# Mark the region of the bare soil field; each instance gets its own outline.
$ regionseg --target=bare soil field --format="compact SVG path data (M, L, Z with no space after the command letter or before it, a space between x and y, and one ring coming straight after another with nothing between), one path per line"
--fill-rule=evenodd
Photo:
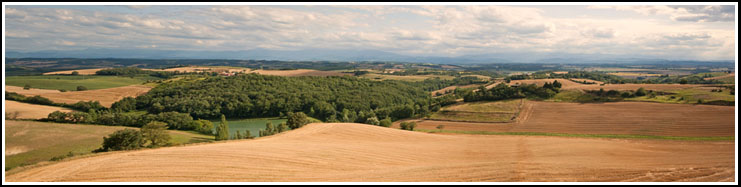
M10 182L30 181L53 181L57 182L78 181L179 181L239 181L243 182L292 181L342 181L346 182L377 181L416 181L435 182L458 181L464 182L489 181L734 181L734 142L705 142L637 140L518 136L457 135L414 132L361 124L343 123L314 123L296 130L253 140L238 140L198 145L109 153L7 172L6 180Z
M528 101L518 116L517 122L511 123L472 123L424 120L417 121L417 128L435 130L438 125L443 125L446 130L507 132L534 132L580 134L612 134L639 135L704 137L715 136L734 136L735 128L734 107L729 106L675 104L639 102L591 103L585 104ZM393 125L398 127L398 122Z
M351 75L353 74L338 72L340 71L324 71L308 69L299 69L295 70L254 70L248 73L256 73L266 75L287 76L291 77L296 76L336 76Z
M110 107L115 102L126 97L135 97L144 94L149 91L152 87L143 85L130 85L132 86L127 86L112 88L92 90L60 92L56 90L51 90L35 89L25 90L21 87L11 86L6 86L6 90L27 96L39 95L47 98L55 102L72 104L81 101L99 101L103 106Z
M60 107L32 104L17 102L18 101L5 100L5 111L6 115L9 113L13 113L18 112L16 119L39 119L48 117L48 114L57 111L68 112L72 112L73 110L65 108Z
M77 70L59 71L43 73L43 75L54 75L58 74L67 75L71 74L73 71L77 71L79 74L80 75L95 75L96 72L103 69L109 69L107 68L97 68L93 69L81 69Z

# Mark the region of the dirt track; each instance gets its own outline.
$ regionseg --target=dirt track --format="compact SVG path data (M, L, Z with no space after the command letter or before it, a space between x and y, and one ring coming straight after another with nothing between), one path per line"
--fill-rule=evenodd
M589 103L585 104L528 101L519 116L516 123L473 123L426 120L417 122L418 128L435 130L438 125L444 125L445 130L509 132L538 132L584 134L630 134L668 136L734 136L735 128L734 107L707 105L672 104L641 102ZM399 122L395 122L393 126L398 127Z
M117 87L113 88L79 91L60 92L56 90L35 89L25 90L21 87L11 86L6 86L6 90L10 92L15 92L27 96L39 95L47 98L55 102L62 103L73 104L80 101L99 101L104 107L110 107L115 102L128 96L133 97L144 94L149 91L152 87L141 85L131 85L129 86Z
M71 160L11 173L5 181L432 181L669 181L734 181L734 142L659 141L517 136L455 135L421 133L361 124L336 124L311 124L293 131L253 140L241 140L218 143L115 153Z

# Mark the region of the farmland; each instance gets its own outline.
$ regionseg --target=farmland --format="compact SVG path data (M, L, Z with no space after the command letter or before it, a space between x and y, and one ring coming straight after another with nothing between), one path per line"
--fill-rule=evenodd
M286 76L290 77L299 76L336 76L351 75L351 74L339 72L340 71L323 71L307 69L299 69L295 70L255 70L248 72L251 73L256 73L266 75Z
M476 122L512 122L517 117L524 100L520 99L512 99L514 100L491 102L478 102L458 104L444 107L439 111L431 115L430 119L436 120L449 121Z
M91 76L81 75L76 76L68 75L46 75L44 76L10 76L6 77L6 85L21 87L29 85L33 88L56 90L76 91L78 86L83 86L90 90L102 89L126 86L145 83L148 80L159 80L159 78L146 76L137 76L132 78L128 77L114 76L101 76L89 75Z
M25 90L21 87L10 86L6 86L6 91L13 92L23 95L30 96L39 95L58 103L63 103L72 104L81 101L99 101L103 106L110 107L115 102L126 97L135 97L148 92L153 87L142 85L131 85L129 86L125 86L112 88L92 90L60 92L56 90L33 89Z
M359 77L367 78L373 80L398 80L415 82L418 81L422 81L426 79L431 78L438 77L442 79L449 80L453 79L456 77L445 75L408 75L404 76L400 75L389 75L381 74L369 73L361 76Z
M322 124L314 123L296 130L253 140L239 140L219 143L115 153L77 159L10 172L6 181L99 181L223 181L259 182L280 181L345 181L393 181L397 182L408 181L445 182L460 181L690 181L734 181L734 142L696 142L661 140L625 140L524 136L497 136L434 134L399 130L361 124L339 123Z
M477 123L455 122L428 120L421 120L417 122L418 128L423 129L435 130L438 125L444 125L445 130L508 132L530 132L553 133L582 134L622 134L668 136L711 137L733 137L735 130L734 107L724 106L702 105L670 104L639 102L591 103L585 104L527 101L530 105L526 105L520 113L518 121L513 123Z
M117 130L123 129L132 127L120 127L89 125L67 124L27 121L4 120L6 147L5 152L6 166L5 170L19 166L28 165L50 160L51 158L66 155L70 152L75 155L89 154L95 149L100 147L104 137ZM179 144L212 141L214 137L182 131L169 131L172 138L172 143Z
M40 105L24 103L9 100L5 100L5 108L6 118L8 114L12 114L17 112L18 116L17 115L16 119L37 119L46 118L49 113L56 111L70 112L74 110L65 108L59 107Z

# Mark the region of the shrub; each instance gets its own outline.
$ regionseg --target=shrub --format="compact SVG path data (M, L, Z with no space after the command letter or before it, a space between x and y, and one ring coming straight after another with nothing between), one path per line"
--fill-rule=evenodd
M368 117L365 123L367 124L376 125L380 125L380 122L377 117L370 117L369 119Z
M141 132L133 129L125 129L116 131L107 137L103 137L104 141L101 148L94 152L108 151L127 150L132 150L141 148L145 142Z
M200 133L212 135L214 126L212 122L207 120L199 119L194 122L198 125L197 126L196 131L200 132Z
M84 86L77 86L76 90L78 91L82 91L89 90Z
M301 112L295 112L297 113L289 112L288 115L288 119L286 123L288 123L286 125L292 129L296 129L301 127L304 125L309 123L308 117L305 113Z
M71 72L71 75L79 75L79 72L75 71Z
M386 127L390 127L392 123L390 118L386 117L388 118L386 118L383 120L381 120L379 124L380 124L380 126Z
M31 87L31 85L27 84L25 84L23 89L25 90L29 90Z

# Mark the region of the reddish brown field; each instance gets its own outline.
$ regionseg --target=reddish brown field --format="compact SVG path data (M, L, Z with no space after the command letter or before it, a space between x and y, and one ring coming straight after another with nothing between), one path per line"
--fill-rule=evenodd
M508 132L537 132L583 134L621 134L644 135L671 136L735 136L735 128L734 107L725 106L703 105L675 104L640 102L591 103L587 104L528 101L519 116L516 123L470 123L424 120L417 122L418 128L435 130L438 125L444 125L444 130L479 131ZM398 122L393 124L398 127Z
M323 71L308 69L299 69L295 70L254 70L249 73L255 73L267 75L286 76L290 77L297 76L336 76L351 75L353 74L339 72L335 71Z
M25 90L21 87L11 86L6 86L6 90L10 92L15 92L27 96L39 95L47 98L55 102L72 104L81 101L99 101L103 106L110 107L115 102L126 97L135 97L147 93L151 88L150 86L140 85L130 85L132 86L127 86L112 88L81 91L60 92L57 90L53 90L35 89Z
M370 125L342 123L325 124L315 123L296 130L252 140L239 140L199 145L107 153L7 172L5 180L10 182L53 181L59 182L78 181L92 182L109 181L221 181L262 182L276 181L287 182L335 181L348 182L392 182L415 181L431 182L522 181L693 181L734 181L734 142L712 142L605 139L527 136L511 136L436 134L407 131Z
M5 109L4 111L6 114L11 113L11 114L17 112L18 114L17 119L39 119L48 117L48 114L56 111L69 112L74 111L66 108L50 106L42 105L31 104L18 102L15 101L5 100Z

